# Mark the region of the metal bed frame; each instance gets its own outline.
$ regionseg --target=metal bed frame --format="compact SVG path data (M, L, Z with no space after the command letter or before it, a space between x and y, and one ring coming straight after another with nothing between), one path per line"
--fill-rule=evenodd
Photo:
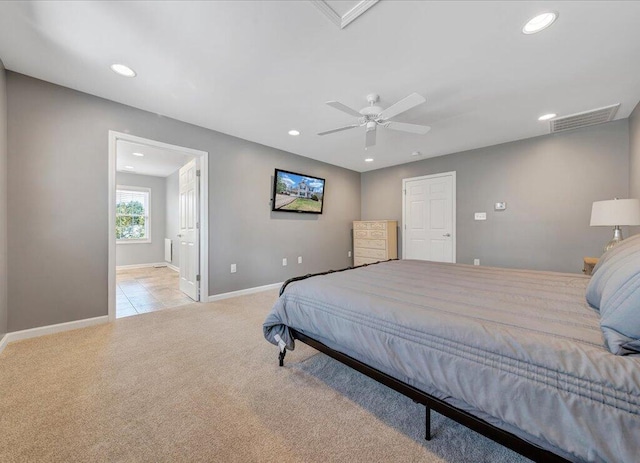
M514 434L497 427L469 413L397 379L341 352L331 348L298 330L289 327L292 337L306 344L363 374L406 396L415 402L425 406L425 437L427 441L431 440L431 410L435 411L536 462L547 463L571 463L567 459L548 450L544 449L521 438ZM289 283L318 275L344 271L353 267L297 277L286 281L279 292L281 296ZM279 366L283 366L287 348L281 347L279 355Z
M537 446L511 433L497 427L465 411L457 408L438 398L424 392L391 376L336 350L335 350L295 329L289 328L293 337L361 373L425 406L425 437L427 441L431 440L431 410L435 411L536 462L547 463L569 463L570 461L550 451ZM286 347L279 353L279 365L283 366L286 353Z

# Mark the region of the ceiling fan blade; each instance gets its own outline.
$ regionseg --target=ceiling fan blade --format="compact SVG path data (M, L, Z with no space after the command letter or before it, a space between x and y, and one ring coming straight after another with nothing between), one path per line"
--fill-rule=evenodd
M375 130L370 130L366 132L365 145L366 148L373 146L376 144L376 130L374 129Z
M420 95L416 93L412 93L412 94L399 101L381 112L378 117L381 119L387 120L420 104L426 102L426 99Z
M359 112L337 101L327 101L326 104L336 109L346 113L348 114L359 118L363 115Z
M430 131L431 127L422 125L413 124L405 123L391 121L384 124L384 127L395 130L413 133L420 134L425 134Z
M337 132L359 127L359 124L354 124L350 125L334 129L318 133L321 136Z

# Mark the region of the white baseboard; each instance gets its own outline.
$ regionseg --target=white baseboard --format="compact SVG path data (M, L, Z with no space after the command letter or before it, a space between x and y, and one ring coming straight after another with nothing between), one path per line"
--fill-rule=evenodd
M0 351L8 343L56 333L78 329L109 322L109 317L105 315L97 317L80 320L45 326L7 333L0 343Z
M109 322L109 317L107 315L98 317L45 326L8 333L4 335L0 341L0 353L5 348L8 343L61 332L83 328ZM212 302L226 299L280 288L284 283L280 282L272 284L235 291L213 295L208 297L208 302ZM150 266L154 264L149 264L145 266Z
M116 270L135 269L141 268L160 267L165 267L170 266L165 262L159 262L155 263L137 264L116 266Z
M257 287L249 288L241 290L218 294L209 296L208 302L212 302L216 301L235 297L245 295L256 293L279 288L282 286L283 282L279 282L281 283L276 283Z
M0 340L0 353L2 352L8 343L8 341L6 333Z
M179 272L180 271L179 267L176 266L172 264L168 263L166 263L166 266L172 270Z

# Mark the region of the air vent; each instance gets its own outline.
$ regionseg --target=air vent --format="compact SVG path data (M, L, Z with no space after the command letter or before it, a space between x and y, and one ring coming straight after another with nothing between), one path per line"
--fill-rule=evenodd
M603 123L611 121L614 117L620 105L621 104L616 104L610 106L556 118L550 121L550 133L560 132Z

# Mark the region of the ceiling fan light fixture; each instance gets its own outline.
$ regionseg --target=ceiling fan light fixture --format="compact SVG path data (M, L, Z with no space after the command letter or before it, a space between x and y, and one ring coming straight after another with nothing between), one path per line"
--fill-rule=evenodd
M357 117L353 124L317 133L322 136L351 129L358 127L365 127L365 149L376 145L376 137L377 127L380 126L384 128L399 131L425 135L430 129L430 127L422 125L397 122L391 119L394 117L426 102L426 99L417 93L413 93L385 109L375 105L379 97L376 93L367 95L368 106L358 111L337 101L327 101L326 104L344 113Z
M546 12L538 15L530 19L523 27L522 32L527 35L534 34L539 32L549 27L556 21L559 16L557 12Z
M127 77L134 77L137 75L135 71L131 68L123 64L121 64L115 63L117 64L112 64L110 67L112 71L122 76Z

